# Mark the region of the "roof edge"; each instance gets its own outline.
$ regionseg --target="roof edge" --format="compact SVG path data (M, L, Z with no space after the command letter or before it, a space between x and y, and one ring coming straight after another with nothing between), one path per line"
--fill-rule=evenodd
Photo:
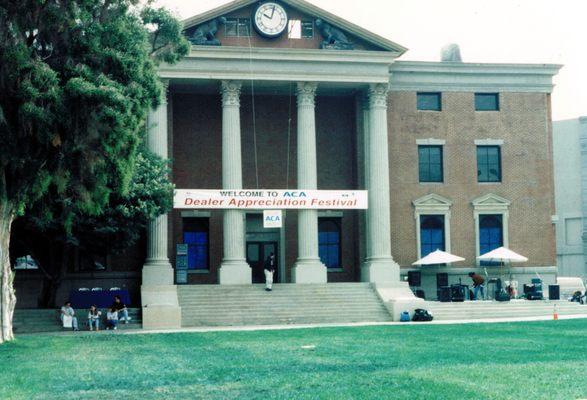
M309 14L318 15L324 20L353 34L370 43L389 51L398 52L398 57L405 53L408 49L401 45L376 34L331 13L304 0L277 0L283 3L287 4ZM184 29L188 29L194 26L214 18L252 4L259 0L236 0L192 17L188 18L183 21Z
M462 72L466 74L467 70L477 72L495 72L502 71L507 73L509 69L518 71L526 69L528 72L537 73L541 70L546 74L555 75L565 65L561 64L537 63L477 63L455 62L429 61L419 61L397 60L391 67L391 71L402 71L433 72L437 73L446 71L447 72L455 73Z

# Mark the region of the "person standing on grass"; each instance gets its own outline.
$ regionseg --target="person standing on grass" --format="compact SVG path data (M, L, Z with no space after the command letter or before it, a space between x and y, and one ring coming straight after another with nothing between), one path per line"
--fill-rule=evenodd
M484 299L484 285L485 279L480 275L473 272L471 272L467 275L472 279L473 283L474 291L474 300L477 300L479 290L481 293L481 299Z
M95 305L92 305L89 310L88 317L89 330L92 331L94 326L97 332L98 330L99 332L100 319L101 315L101 311L99 311Z
M78 331L78 324L77 317L75 317L75 312L71 305L71 301L67 301L61 308L60 314L60 318L63 325L65 319L70 318L72 323L72 327L74 331Z
M117 295L114 296L114 301L111 307L117 311L119 319L124 320L125 324L128 324L129 319L130 319L128 315L128 310L125 304L121 301L121 297Z
M111 308L107 313L107 321L106 325L107 329L111 329L115 330L117 329L118 319L118 314L115 308Z
M273 277L275 270L275 256L273 252L271 252L265 261L264 266L264 270L266 282L266 286L265 290L267 291L271 291L272 289Z

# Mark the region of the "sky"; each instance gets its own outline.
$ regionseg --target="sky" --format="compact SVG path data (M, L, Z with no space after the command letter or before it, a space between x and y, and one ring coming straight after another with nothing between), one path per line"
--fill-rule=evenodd
M552 96L553 121L587 116L587 0L350 0L307 0L313 4L409 49L399 60L440 61L440 48L449 43L459 43L463 62L563 64L562 68L554 79L555 87ZM166 6L180 18L185 19L229 2L225 0L157 0L156 4Z

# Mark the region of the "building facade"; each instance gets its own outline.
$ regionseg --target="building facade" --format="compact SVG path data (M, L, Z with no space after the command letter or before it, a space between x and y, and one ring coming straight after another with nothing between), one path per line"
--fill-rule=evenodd
M581 118L554 122L553 127L554 168L555 178L556 222L557 265L561 276L580 277L587 280L587 269L584 256L587 243L587 237L584 233L586 229L584 216L587 212L587 149L587 120L586 116Z
M529 280L537 272L552 281L556 273L555 231L551 217L555 214L550 96L559 65L488 64L396 61L407 49L301 0L275 2L236 1L185 21L185 34L193 43L190 54L175 66L162 66L159 73L166 85L161 106L150 114L148 122L148 146L172 162L172 180L179 189L276 189L369 190L368 210L284 210L282 228L263 229L262 210L176 209L150 223L145 246L132 250L138 257L113 259L104 276L130 289L148 315L167 315L171 327L179 306L175 294L177 244L187 244L187 284L248 284L262 281L263 261L270 252L277 254L277 283L371 282L401 282L415 260L438 248L466 257L462 265L422 268L422 286L432 299L436 297L436 272L447 272L452 282L464 277L472 269L487 269L494 274L497 267L478 265L477 255L503 245L529 257L529 262L514 267L519 281ZM97 273L86 276L71 274L63 293L88 279L100 279ZM126 271L117 271L116 265L125 265Z

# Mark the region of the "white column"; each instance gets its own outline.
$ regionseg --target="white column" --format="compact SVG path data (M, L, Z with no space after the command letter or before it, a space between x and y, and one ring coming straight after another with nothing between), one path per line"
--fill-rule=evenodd
M388 84L372 84L368 90L369 112L368 127L369 131L368 146L368 173L367 186L369 193L369 201L367 215L367 257L362 266L361 275L363 281L374 282L399 282L399 266L394 261L391 255L390 217L390 199L389 176L387 106Z
M315 125L315 97L317 84L308 82L298 82L297 87L297 168L298 189L317 190L316 134ZM318 215L317 210L298 210L298 257L292 271L292 281L296 283L327 283L327 268L320 262L318 248Z
M232 190L242 189L242 168L240 114L240 101L241 83L236 81L221 81L222 107L222 188ZM240 210L225 210L223 218L223 257L219 272L219 284L250 284L252 280L251 267L246 263L245 252L245 213Z
M148 240L146 261L143 267L141 293L143 312L143 326L146 329L181 327L181 310L178 303L177 291L174 282L173 269L168 258L168 215L164 214L149 222L147 233ZM167 94L167 83L165 80L161 98L161 104L155 109L149 112L147 120L147 148L164 159L168 159L168 138L167 115L168 111Z

